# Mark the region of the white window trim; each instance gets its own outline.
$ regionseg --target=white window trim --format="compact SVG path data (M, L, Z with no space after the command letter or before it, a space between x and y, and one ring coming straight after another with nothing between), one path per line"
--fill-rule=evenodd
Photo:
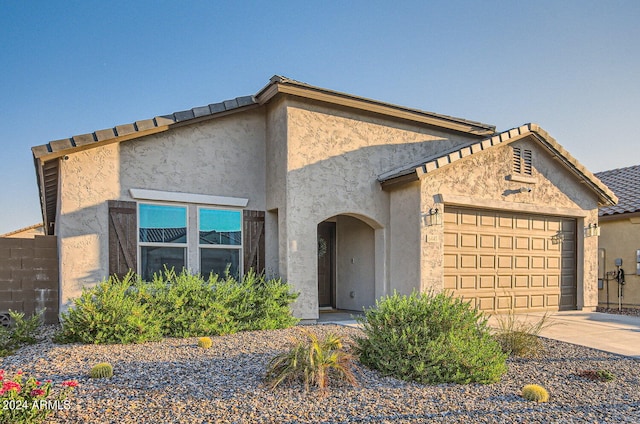
M175 192L132 188L129 191L132 198L138 200L147 200L165 202L175 202L185 204L193 204L210 205L225 206L235 208L242 208L246 207L249 199L242 198L207 195L191 193Z

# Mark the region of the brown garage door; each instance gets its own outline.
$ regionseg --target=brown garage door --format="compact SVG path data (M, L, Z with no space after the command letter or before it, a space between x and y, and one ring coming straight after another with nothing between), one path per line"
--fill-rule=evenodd
M485 311L506 312L510 310L517 312L576 309L576 220L568 218L527 214L518 214L500 211L445 207L445 253L444 257L445 287ZM560 243L553 239L560 231L565 239Z

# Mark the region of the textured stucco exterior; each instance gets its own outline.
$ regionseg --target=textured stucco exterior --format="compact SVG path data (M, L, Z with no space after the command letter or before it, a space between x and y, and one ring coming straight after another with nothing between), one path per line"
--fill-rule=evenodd
M245 198L249 199L248 209L264 210L266 205L265 188L265 121L263 112L247 112L241 118L230 116L211 122L191 125L168 132L122 143L105 146L69 155L60 165L60 206L56 224L59 242L61 298L63 304L73 297L79 296L83 286L91 286L108 276L108 200L133 200L128 190L135 188ZM191 255L188 260L193 264L195 258ZM192 222L196 217L190 216Z
M309 101L289 100L282 105L287 108L287 160L286 193L287 278L301 294L294 307L294 312L304 319L318 318L317 279L317 257L307 253L315 252L317 224L331 217L345 215L360 219L374 230L375 276L373 299L392 292L396 281L389 277L389 264L402 259L401 252L396 253L389 247L391 198L390 193L382 190L376 176L405 163L413 162L417 158L434 154L444 148L462 144L474 138L422 127L388 119L355 113L346 109L331 108ZM397 280L398 284L405 286L410 283ZM341 290L339 280L337 290Z
M266 274L283 277L300 294L292 309L298 318L314 320L319 317L317 241L318 225L327 219L336 222L335 307L356 310L373 305L378 298L394 291L407 294L415 290L443 290L443 226L426 226L423 215L433 207L443 211L450 205L569 217L576 218L578 230L597 219L598 196L530 136L471 155L412 181L383 188L378 179L382 174L484 138L483 134L451 130L424 122L294 95L282 94L242 111L181 125L157 133L81 151L72 151L59 162L59 197L55 229L58 236L63 305L81 293L81 288L101 281L108 275L108 200L134 201L129 190L140 189L248 199L247 210L265 211L265 250ZM578 308L591 308L597 304L597 238L577 239ZM511 145L533 150L534 179L511 180ZM196 251L189 251L188 264L191 269L198 258ZM189 209L191 223L197 219L196 208ZM522 186L531 187L532 192L519 192Z
M586 225L597 222L597 197L574 176L560 166L546 150L528 137L510 144L514 146L532 150L534 171L532 182L524 182L512 178L512 151L507 145L470 156L423 178L421 182L421 209L426 212L431 208L446 210L447 205L569 217L576 218L578 231L577 244L577 279L578 283L577 304L578 309L593 309L597 304L597 237L583 239L581 229ZM422 262L421 289L439 291L443 289L444 226L422 226ZM519 192L521 187L531 188L530 192Z
M625 283L623 287L621 303L625 307L640 308L640 267L637 253L640 248L640 216L628 216L629 214L621 214L613 218L601 219L600 224L601 234L599 238L599 247L604 250L604 262L601 266L600 275L605 278L602 290L598 293L599 306L607 307L607 284L608 286L608 297L609 307L617 308L619 304L618 293L618 283L610 273L608 277L603 273L617 271L615 263L616 258L622 259L622 268L625 273Z

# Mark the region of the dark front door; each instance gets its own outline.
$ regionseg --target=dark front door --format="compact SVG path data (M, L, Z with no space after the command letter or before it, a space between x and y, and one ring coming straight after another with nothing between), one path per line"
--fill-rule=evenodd
M335 222L323 222L318 225L317 238L318 245L317 249L318 263L318 298L320 307L335 307L334 292L335 294L335 260L334 256L335 236Z

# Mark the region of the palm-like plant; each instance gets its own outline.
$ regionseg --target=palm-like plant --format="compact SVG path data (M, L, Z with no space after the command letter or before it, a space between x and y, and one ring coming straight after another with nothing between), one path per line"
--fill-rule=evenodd
M344 350L341 337L330 333L321 340L312 332L304 329L300 331L306 336L307 341L298 341L291 350L280 354L270 360L267 369L266 380L269 387L274 388L283 382L296 381L302 381L307 391L312 385L323 391L328 387L332 378L344 381L352 385L357 385L356 377L353 372L353 356Z

